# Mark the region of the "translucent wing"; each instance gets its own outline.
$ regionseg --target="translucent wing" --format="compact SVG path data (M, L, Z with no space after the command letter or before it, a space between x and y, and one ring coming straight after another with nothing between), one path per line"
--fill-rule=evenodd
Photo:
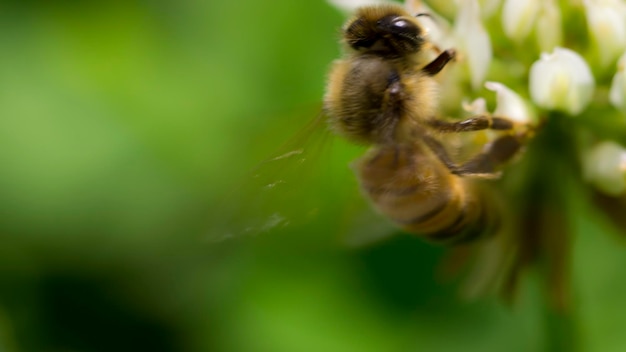
M348 202L346 212L341 221L340 229L342 243L350 247L358 248L371 246L389 238L393 235L402 232L391 221L380 214L376 213L363 197L358 193L352 200Z
M323 190L323 181L328 177L328 162L332 137L328 129L325 116L321 113L272 155L253 169L219 200L212 217L209 236L211 241L220 241L228 238L255 235L279 228L301 224L314 217L319 211L324 198L329 196Z

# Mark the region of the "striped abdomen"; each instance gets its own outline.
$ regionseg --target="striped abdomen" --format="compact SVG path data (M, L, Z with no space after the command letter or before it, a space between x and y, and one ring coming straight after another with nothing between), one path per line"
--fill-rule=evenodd
M423 236L429 241L450 244L468 241L476 238L487 232L487 228L493 226L491 218L485 208L486 204L469 181L453 174L427 150L418 145L403 145L399 146L378 147L356 162L355 171L363 192L370 200L377 210L406 231Z

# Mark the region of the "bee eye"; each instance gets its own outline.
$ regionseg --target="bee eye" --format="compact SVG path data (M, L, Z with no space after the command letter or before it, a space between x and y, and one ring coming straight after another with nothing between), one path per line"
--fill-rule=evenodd
M390 23L390 29L393 33L400 34L404 36L408 36L415 37L419 35L419 30L417 26L413 23L405 19L401 18L397 18Z
M407 21L403 19L398 19L392 23L392 26L398 28L406 28L410 26L410 23Z

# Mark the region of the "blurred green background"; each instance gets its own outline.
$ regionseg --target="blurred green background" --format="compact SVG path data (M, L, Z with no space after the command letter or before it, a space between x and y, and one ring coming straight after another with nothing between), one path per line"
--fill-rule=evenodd
M301 230L215 243L205 240L212 216L220 213L219 198L225 189L318 113L329 63L340 54L337 38L344 16L324 2L270 1L74 1L4 0L0 6L0 351L503 351L542 351L549 345L546 326L546 308L534 273L527 276L516 303L510 308L491 297L473 302L459 300L455 283L442 284L435 276L443 251L412 237L401 235L374 245L356 248L339 244L333 213ZM582 351L624 351L626 336L621 332L626 323L626 282L623 271L626 259L603 216L595 213L572 192L572 217L577 232L574 253L574 318ZM333 192L321 192L335 210L344 207ZM346 176L349 157L338 162ZM356 192L353 183L344 193Z

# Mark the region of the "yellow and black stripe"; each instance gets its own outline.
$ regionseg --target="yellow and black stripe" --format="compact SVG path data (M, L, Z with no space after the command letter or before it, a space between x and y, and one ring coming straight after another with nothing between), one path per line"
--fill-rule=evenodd
M487 207L488 203L483 194L469 180L453 174L439 161L418 145L379 148L361 160L356 169L362 189L377 210L406 231L423 236L426 240L443 244L454 244L470 241L482 236L495 226L494 216Z

